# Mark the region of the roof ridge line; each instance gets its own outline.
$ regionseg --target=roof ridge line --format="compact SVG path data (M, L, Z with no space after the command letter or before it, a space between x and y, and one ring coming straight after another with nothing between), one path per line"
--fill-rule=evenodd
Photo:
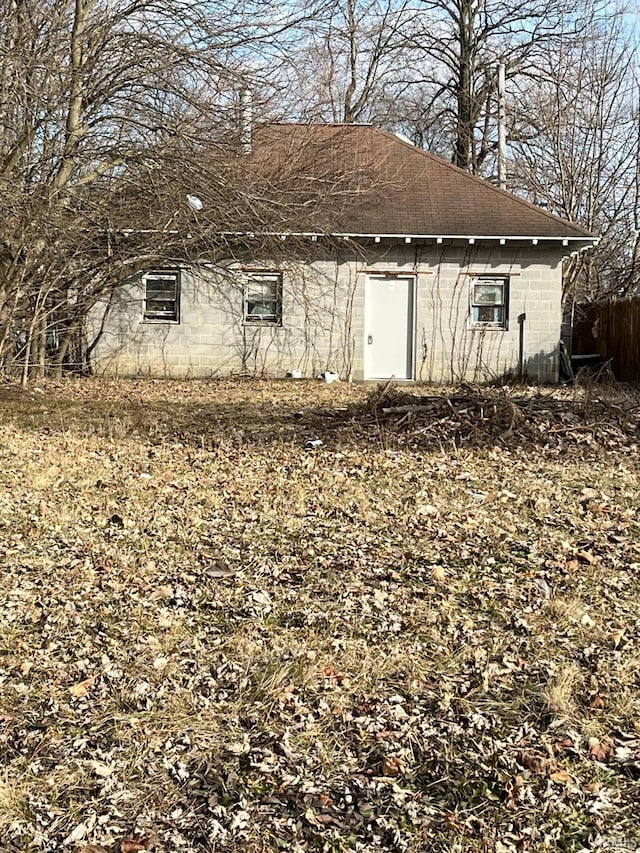
M341 122L325 122L311 121L307 122L283 121L268 121L263 123L256 122L256 125L262 127L300 127L304 128L315 127L336 127L340 128L361 127L366 127L378 130L383 130L370 122L353 122L349 123Z

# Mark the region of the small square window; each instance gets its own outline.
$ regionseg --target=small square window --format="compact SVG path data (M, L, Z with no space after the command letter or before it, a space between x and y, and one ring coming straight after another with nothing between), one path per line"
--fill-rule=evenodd
M471 318L473 327L506 329L508 321L508 278L473 278L471 284Z
M165 272L148 272L143 279L145 288L144 309L144 319L167 322L179 322L180 304L180 275L178 271L167 271Z
M273 325L280 326L282 322L282 276L278 273L260 273L249 272L244 285L244 323L254 325Z

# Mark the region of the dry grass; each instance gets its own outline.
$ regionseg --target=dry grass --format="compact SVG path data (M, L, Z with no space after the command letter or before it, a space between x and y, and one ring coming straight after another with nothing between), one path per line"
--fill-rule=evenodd
M490 851L589 850L607 837L634 837L640 768L638 673L639 474L631 409L639 400L635 388L586 389L530 392L537 416L519 388L515 434L503 438L504 390L480 406L459 404L450 422L380 415L390 398L363 386L257 381L219 382L89 381L19 391L8 384L0 396L0 543L2 608L0 612L0 845L3 851L113 850L134 839L148 851ZM540 411L554 419L545 430Z

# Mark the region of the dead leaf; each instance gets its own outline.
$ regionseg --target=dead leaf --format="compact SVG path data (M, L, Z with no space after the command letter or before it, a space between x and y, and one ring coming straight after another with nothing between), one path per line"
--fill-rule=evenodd
M591 737L588 742L589 748L589 758L592 760L607 763L614 753L614 746L611 740L606 738L602 741L595 737Z
M321 672L325 680L330 681L335 681L339 685L343 685L347 686L349 683L349 678L347 674L342 672L336 671L331 665L326 667L322 668Z
M220 565L215 565L217 566L206 569L207 576L214 579L222 579L234 577L238 573L238 568L231 568Z
M128 838L121 842L120 847L120 853L139 853L148 849L147 844L147 840L141 840L132 838Z
M438 509L434 505L430 504L424 504L419 506L417 510L417 515L423 515L429 517L433 517L438 515Z
M83 681L75 684L68 690L74 698L84 698L96 680L96 676L91 676Z
M332 815L321 813L315 813L315 820L322 824L328 824L334 822L334 818Z
M150 596L152 600L167 599L172 599L174 596L174 588L170 585L160 585L152 592Z
M397 757L391 756L382 758L382 772L384 776L398 776L404 771L404 765L402 760Z
M577 552L577 557L582 561L591 565L600 560L599 556L593 555L590 551L582 550Z
M106 778L112 774L116 768L103 762L98 761L94 760L91 764L93 770L96 775L102 778Z
M505 784L505 789L507 796L507 806L511 809L517 809L519 796L525 785L524 777L517 775L507 780Z
M561 738L554 742L552 749L554 753L558 755L562 754L568 750L572 750L575 748L575 744L572 738L568 736L564 736L566 737Z
M549 778L554 782L560 784L567 784L573 781L573 776L565 770L559 770L551 773Z
M284 705L290 703L296 692L296 686L293 682L288 684L284 685L278 693L277 700L280 705Z
M547 760L542 756L523 751L518 753L517 760L521 766L537 775L544 775L547 767Z
M612 630L611 637L615 649L617 649L621 642L625 634L626 629L623 627Z
M437 566L432 569L431 576L434 582L438 584L444 584L446 581L446 570L441 566Z
M589 487L583 488L581 493L582 501L586 502L600 497L600 492L596 489Z

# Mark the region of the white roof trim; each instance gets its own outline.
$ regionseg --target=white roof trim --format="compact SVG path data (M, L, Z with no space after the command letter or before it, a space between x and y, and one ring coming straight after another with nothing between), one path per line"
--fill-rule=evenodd
M586 244L582 249L600 244L600 237L579 236L573 235L569 236L537 237L522 235L509 235L413 234L409 235L399 234L379 234L348 232L343 233L301 232L279 232L258 232L257 236L279 237L283 242L289 237L299 237L308 238L315 242L324 237L332 237L346 241L352 239L371 239L378 243L383 239L402 240L407 244L421 240L435 241L439 246L446 240L456 240L465 241L471 244L482 241L499 242L500 246L509 242L528 242L535 246L541 243L551 243L560 242L563 247L569 247L570 243ZM154 234L161 233L173 235L179 234L180 230L120 228L118 232L125 235L134 234ZM257 232L218 232L221 237L254 238Z
M552 243L557 242L567 245L571 242L595 244L599 243L600 237L572 235L544 236L522 235L438 234L361 233L355 232L286 232L291 237L302 237L314 239L325 237L331 237L344 240L355 239L371 239L378 243L381 239L389 239L402 240L408 244L416 240L431 240L440 243L445 240L459 240L473 243L477 241L497 241L502 244L513 241L522 242L528 242L534 245L546 242ZM257 232L220 232L220 236L235 237L255 237ZM258 232L264 236L282 236L282 232Z
M415 240L434 240L438 242L446 240L480 241L484 240L499 241L526 241L534 244L542 242L572 241L598 243L600 238L596 237L572 235L544 236L519 235L443 234L376 234L344 233L329 235L346 238L402 239L408 242ZM304 233L298 236L306 236Z

